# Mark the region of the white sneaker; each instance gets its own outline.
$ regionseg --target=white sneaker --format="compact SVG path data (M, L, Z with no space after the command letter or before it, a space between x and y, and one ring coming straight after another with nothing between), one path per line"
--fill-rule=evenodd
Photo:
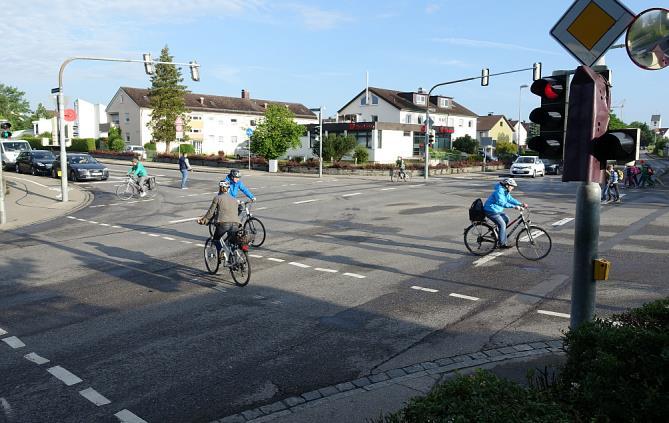
M146 196L146 192L141 192L140 195L140 197L145 197Z

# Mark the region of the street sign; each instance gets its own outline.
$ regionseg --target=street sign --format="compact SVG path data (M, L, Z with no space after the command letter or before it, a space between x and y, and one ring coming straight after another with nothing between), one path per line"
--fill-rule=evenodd
M52 88L51 91L52 94L56 94L60 93L60 88L56 87L58 88Z
M253 135L254 130L251 128L247 128L246 133L247 136L250 137Z
M64 112L64 120L70 122L75 121L77 116L75 110L73 109L65 109Z
M551 30L550 34L581 63L586 66L591 66L602 56L627 28L634 19L634 14L618 0L576 0Z

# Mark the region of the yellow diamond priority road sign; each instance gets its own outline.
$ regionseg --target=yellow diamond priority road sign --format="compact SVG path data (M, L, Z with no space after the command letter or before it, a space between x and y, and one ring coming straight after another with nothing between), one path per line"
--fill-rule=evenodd
M583 65L592 66L609 48L620 36L634 19L635 15L620 2L616 0L576 0L549 33L559 42Z

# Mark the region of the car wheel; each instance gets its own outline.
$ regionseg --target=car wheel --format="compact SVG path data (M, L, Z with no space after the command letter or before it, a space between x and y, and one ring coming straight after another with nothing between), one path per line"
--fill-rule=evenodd
M536 178L536 172L537 174L536 170L534 170L532 176L532 178Z
M18 174L22 173L20 171L20 167L18 163L15 166L15 172Z
M31 166L31 174L34 176L36 176L38 172L36 170L34 166Z
M70 173L70 177L71 181L76 182L77 182L76 172L75 174L74 170L71 170Z

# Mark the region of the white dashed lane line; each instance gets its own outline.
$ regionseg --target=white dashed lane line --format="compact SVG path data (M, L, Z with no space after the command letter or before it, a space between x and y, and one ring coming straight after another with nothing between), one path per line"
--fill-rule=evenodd
M94 389L90 387L79 392L79 394L97 406L107 405L112 402L99 393Z
M267 260L275 262L283 262L286 260L271 257L269 258L267 258Z
M476 260L473 263L475 267L477 267L486 263L487 263L504 254L504 250L500 250L489 254L486 256Z
M193 217L191 218L181 219L177 220L169 221L170 224L180 223L197 220L197 217Z
M33 352L29 353L24 356L25 359L34 363L40 365L50 362L50 360L40 356L37 354Z
M561 313L557 312L542 310L537 310L537 313L541 314L546 315L564 318L570 318L570 314Z
M390 188L382 188L381 191L395 190L397 188L392 187Z
M115 415L119 420L120 423L149 423L137 416L133 413L126 409L123 409L115 414Z
M309 200L305 200L294 202L292 203L295 204L302 204L314 202L319 201L319 199L311 199Z
M360 195L362 194L359 192L356 193L344 194L343 193L342 197L348 197Z
M345 276L349 276L355 278L361 279L366 278L366 276L354 273L351 273L347 272L342 274Z
M314 269L314 270L322 272L331 273L337 273L338 271L339 270L324 268L320 268L318 267Z
M567 223L568 223L575 219L573 218L564 218L552 224L552 226L561 226L566 224Z
M459 298L474 301L478 301L479 299L479 298L471 296L464 295L455 293L451 293L448 295L452 297Z
M256 258L260 258L264 257L262 255L254 254L248 254L249 257Z
M22 348L26 346L25 345L18 337L14 336L9 336L11 337L3 338L2 341L4 342L9 346L14 349Z
M82 379L60 366L55 366L46 370L55 377L60 380L68 386L71 386L82 382Z
M309 268L312 266L297 262L290 262L287 264L294 266L302 268Z
M411 289L423 291L433 293L439 292L438 290L429 288L426 288L418 286L411 286Z

